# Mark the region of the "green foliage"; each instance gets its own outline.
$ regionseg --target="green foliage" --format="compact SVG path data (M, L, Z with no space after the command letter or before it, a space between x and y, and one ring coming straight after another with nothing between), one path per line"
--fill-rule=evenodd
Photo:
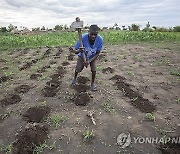
M146 113L146 119L150 121L155 121L155 116L151 113Z
M55 145L55 141L53 144L49 145L48 146L46 142L41 145L37 146L35 144L35 149L33 150L33 154L42 154L43 153L45 149L52 150L56 147Z
M129 28L129 30L134 31L139 31L140 29L140 25L134 24L132 24Z
M1 35L0 40L0 50L8 50L22 48L35 48L41 46L74 46L74 45L78 39L77 32L55 32L51 33L40 34L28 35L23 35L5 34ZM100 34L103 38L105 44L113 45L114 44L130 43L147 42L161 42L180 41L180 33L170 32L172 33L166 32L162 33L160 32L156 32L128 31L117 31L113 30L111 31L107 31L99 32Z
M1 27L0 30L0 32L4 33L8 31L6 27Z
M63 25L56 25L54 28L54 30L58 31L59 30L63 30Z
M6 145L1 145L0 148L0 152L8 154L12 154L13 147L12 144L7 145L5 146Z
M173 29L174 32L180 32L180 26L175 26Z
M180 71L178 70L171 70L170 74L176 76L180 76Z
M89 139L92 139L94 135L92 130L89 130L89 128L86 130L85 131L83 134L83 141L86 142L91 140Z
M54 114L56 115L52 115L47 118L47 121L48 123L53 125L53 127L54 125L56 129L57 128L61 126L61 123L65 121L66 119L67 118L58 114Z

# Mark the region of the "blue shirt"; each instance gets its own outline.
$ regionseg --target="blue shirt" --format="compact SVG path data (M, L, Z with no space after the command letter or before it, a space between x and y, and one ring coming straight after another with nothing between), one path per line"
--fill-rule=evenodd
M103 40L101 36L99 35L96 36L94 44L92 46L89 42L88 36L89 34L87 33L83 35L82 38L83 46L85 49L85 51L86 59L89 60L95 56L97 52L97 51L101 51L102 49L103 44ZM78 50L80 46L80 42L78 41L75 46L75 49ZM79 57L83 57L81 52L79 53L78 54Z

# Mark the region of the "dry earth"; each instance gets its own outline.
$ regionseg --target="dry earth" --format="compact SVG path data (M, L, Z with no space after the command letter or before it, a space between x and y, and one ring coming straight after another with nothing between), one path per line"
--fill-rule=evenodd
M142 153L157 154L180 154L180 144L144 143L134 143L133 137L180 137L180 79L178 75L171 75L176 71L180 71L180 45L175 43L162 45L158 44L133 44L106 46L100 56L97 63L97 75L96 84L99 91L93 92L89 88L91 77L90 68L85 68L79 75L77 85L72 87L70 84L76 64L77 56L70 54L68 48L60 47L55 48L51 47L45 47L34 49L25 49L12 51L9 56L2 55L0 59L1 72L0 73L0 137L1 153L5 153L8 151L7 147L12 150L14 154L29 154L36 150L37 152L37 146L44 145L42 153L49 154L77 154L81 153L94 154L114 154L118 153L127 154L131 153L138 154ZM117 137L122 133L130 134L131 138L131 142L129 146L125 148L117 144ZM87 130L93 131L93 137L89 140L84 142L83 133ZM57 116L51 124L49 119L55 115L61 115L60 124L54 126ZM93 111L96 124L95 126L91 120L87 115L90 111ZM146 113L151 113L156 117L154 121L147 120ZM55 147L50 149L50 144Z

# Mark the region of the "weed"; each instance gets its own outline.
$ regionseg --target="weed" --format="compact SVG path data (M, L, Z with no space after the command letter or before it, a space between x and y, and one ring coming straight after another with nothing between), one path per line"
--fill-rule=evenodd
M8 117L10 115L7 113L3 114L0 114L0 119L4 120L4 119Z
M47 118L47 123L52 124L54 126L56 127L54 128L57 128L61 126L61 123L67 120L67 118L58 114L54 114L56 115L52 115Z
M1 145L0 152L5 152L7 154L12 154L12 150L13 148L12 144L7 145L5 146L6 145Z
M89 128L86 130L85 131L83 134L83 141L86 142L90 141L94 136L94 135L92 130L89 130Z
M146 113L146 119L150 121L155 121L155 116L151 113Z
M135 73L128 71L127 74L132 77L135 77Z
M138 62L141 62L142 60L142 59L141 55L137 54L134 56L134 60Z
M53 144L49 145L48 146L46 142L41 145L37 146L35 144L35 149L33 150L33 154L38 154L43 153L45 149L51 150L55 149L56 145L55 147L55 141Z
M178 105L180 102L180 98L177 98L176 101Z
M173 70L169 73L172 75L176 76L180 76L180 71L177 70Z
M106 112L108 112L112 114L115 114L116 113L116 109L108 102L105 103L101 106L103 106L103 110Z
M47 102L45 100L41 102L41 106L47 106Z
M40 76L42 77L38 77L38 81L42 81L47 79L47 77L45 76Z

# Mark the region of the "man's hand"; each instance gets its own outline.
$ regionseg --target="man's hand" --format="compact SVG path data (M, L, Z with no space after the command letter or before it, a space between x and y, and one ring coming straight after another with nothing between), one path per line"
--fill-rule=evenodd
M90 63L89 61L86 61L84 64L86 68L87 68Z
M79 52L83 53L85 50L85 48L84 47L80 47L79 50Z

